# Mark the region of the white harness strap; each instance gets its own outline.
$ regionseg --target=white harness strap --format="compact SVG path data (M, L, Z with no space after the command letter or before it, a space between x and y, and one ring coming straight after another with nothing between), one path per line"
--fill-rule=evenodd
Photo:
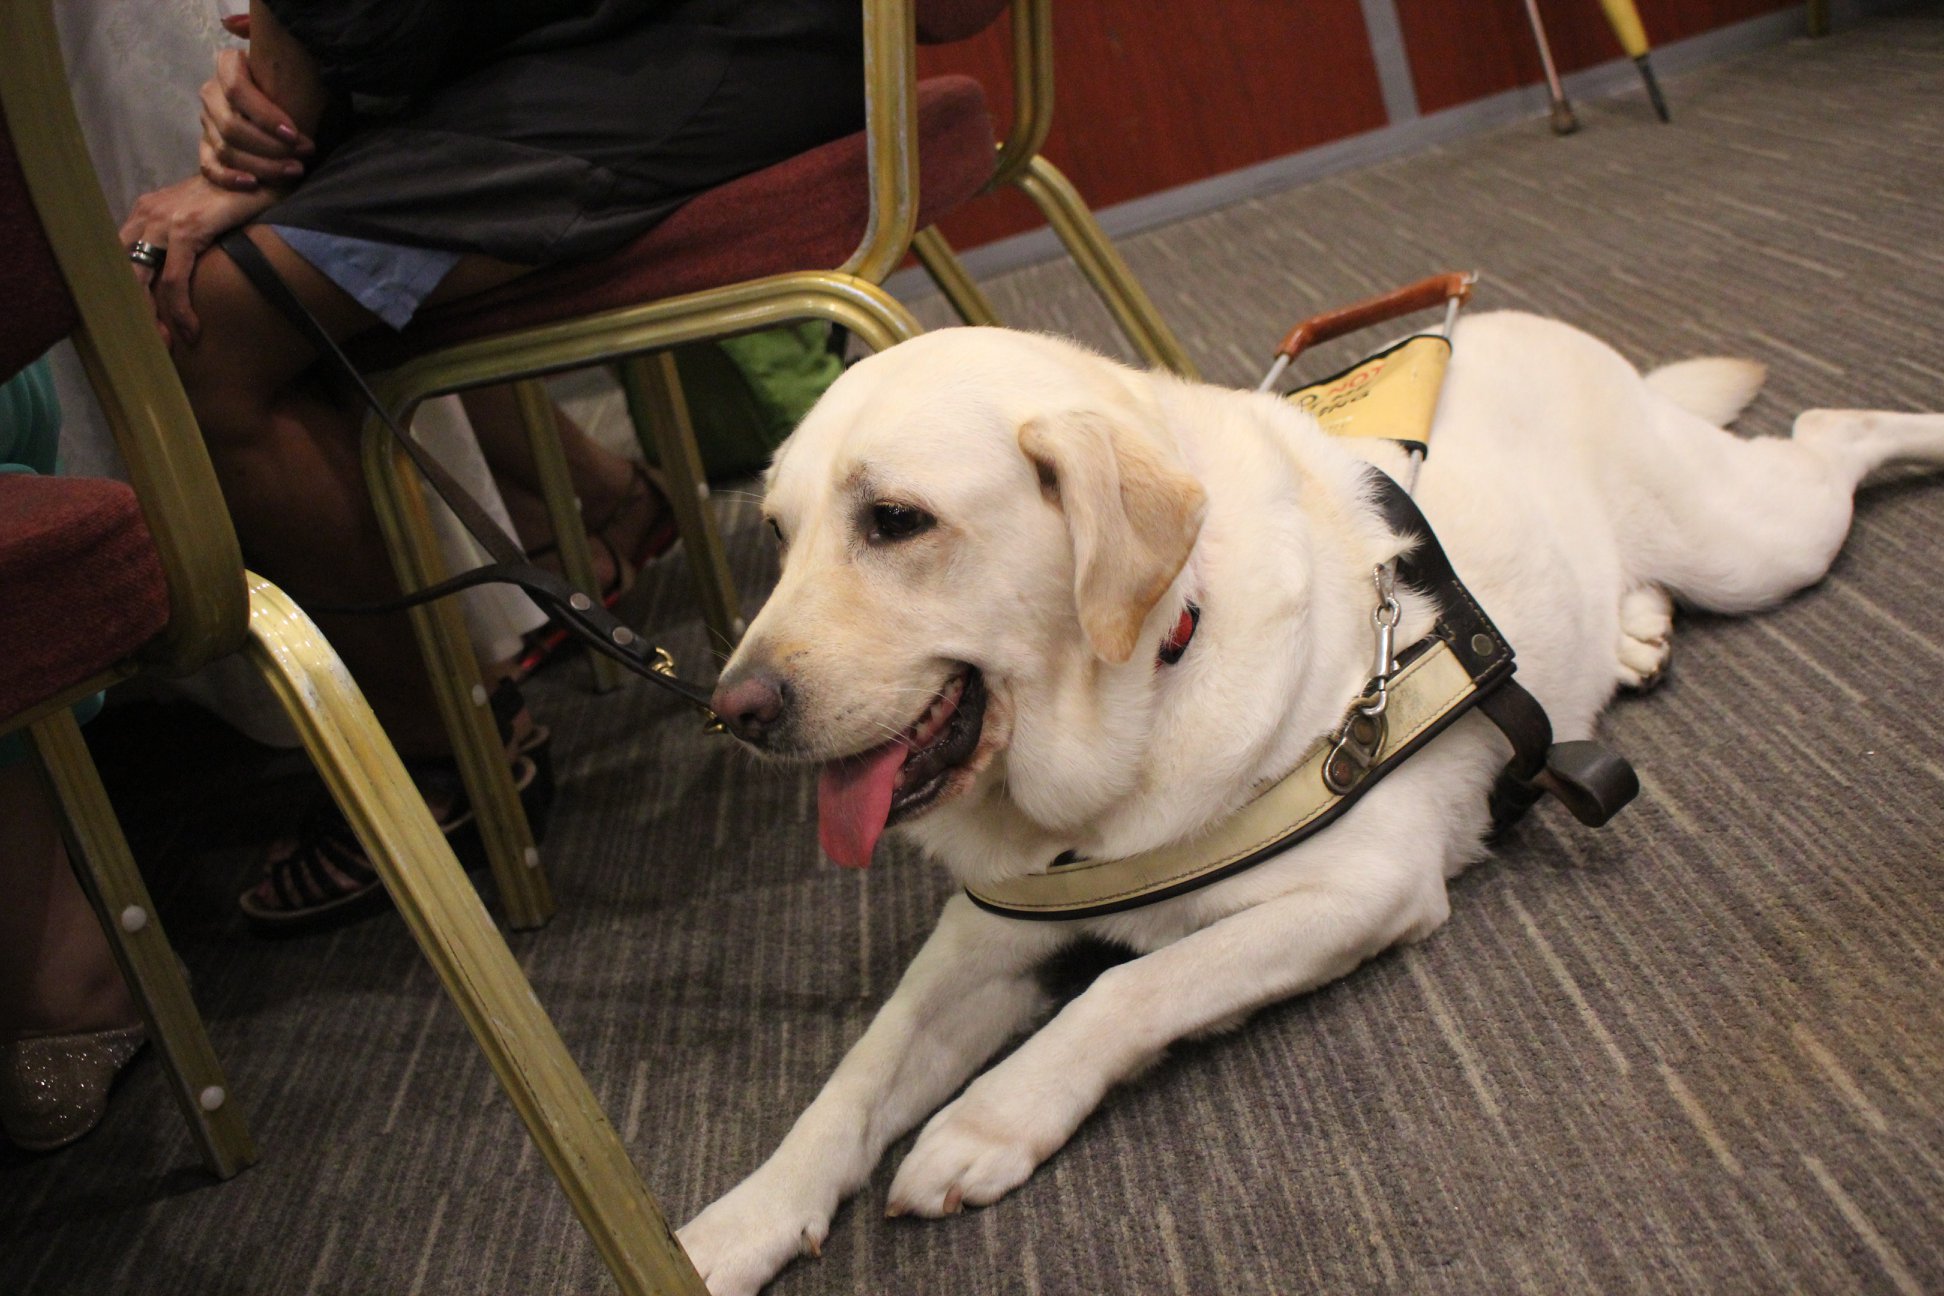
M1286 849L1293 839L1325 825L1351 798L1330 791L1322 773L1333 744L1325 734L1291 773L1203 835L1181 843L1117 859L1056 864L1048 871L966 890L975 902L990 910L1011 915L1051 918L1098 914L1152 902L1203 885L1251 865L1264 851ZM1377 766L1384 767L1411 752L1474 693L1475 680L1444 642L1438 642L1403 668L1390 682L1385 735L1377 753Z

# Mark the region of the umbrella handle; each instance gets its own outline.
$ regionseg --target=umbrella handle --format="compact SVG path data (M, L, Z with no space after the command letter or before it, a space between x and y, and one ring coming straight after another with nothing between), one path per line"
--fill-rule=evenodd
M1627 56L1637 60L1647 55L1650 48L1643 24L1633 0L1600 0L1601 5L1614 32Z

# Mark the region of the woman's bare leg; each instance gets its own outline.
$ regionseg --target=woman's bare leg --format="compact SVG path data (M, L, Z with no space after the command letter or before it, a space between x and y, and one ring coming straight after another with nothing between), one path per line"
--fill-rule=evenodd
M55 814L32 767L23 760L0 768L0 892L6 899L0 906L0 1043L27 1036L85 1032L132 1025L140 1018L92 909L72 873Z
M399 590L363 476L360 447L362 414L315 374L312 348L223 254L206 255L197 267L192 289L203 332L194 344L177 344L174 356L204 436L248 562L305 604L357 604L396 598ZM318 616L319 622L360 685L396 746L407 755L443 754L449 748L406 616ZM265 228L251 233L288 285L334 337L345 338L376 324L376 319ZM520 268L469 256L446 280L452 296L475 292L521 273Z
M604 587L614 580L607 545L625 561L637 555L653 530L662 524L668 505L655 492L644 488L632 461L610 451L592 439L574 420L556 406L555 422L575 492L582 502L582 515L590 529L602 528L606 544L593 547L597 578ZM462 397L482 452L494 474L518 533L529 550L548 543L554 538L513 387L500 385L468 391Z

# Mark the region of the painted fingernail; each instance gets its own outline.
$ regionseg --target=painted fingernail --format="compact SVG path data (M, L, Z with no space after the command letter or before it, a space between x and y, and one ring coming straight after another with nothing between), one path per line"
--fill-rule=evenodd
M301 163L290 161L283 164L281 170L285 176L293 178L301 176L305 169Z
M297 141L298 136L293 126L287 123L279 123L273 128L276 134L287 141L293 143Z

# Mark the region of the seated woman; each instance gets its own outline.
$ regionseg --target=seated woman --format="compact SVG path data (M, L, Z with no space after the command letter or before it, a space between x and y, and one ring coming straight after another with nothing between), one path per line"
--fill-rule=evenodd
M544 264L603 256L636 237L697 193L861 127L861 16L855 0L251 0L249 54L227 53L205 94L201 173L140 199L122 230L204 432L248 561L303 602L328 606L380 602L398 593L359 464L359 410L315 373L311 347L211 243L240 225L334 338L406 323L420 307L472 295ZM470 818L408 623L403 617L319 616L443 822L457 826ZM382 900L382 890L343 823L323 815L273 850L263 879L241 902L261 925L306 925ZM660 503L627 463L566 429L577 489L618 563L649 553L665 526ZM510 400L484 396L467 403L488 460L516 483L530 466ZM534 782L539 734L514 701L502 706L503 733L518 777ZM516 523L538 517L537 502L514 495Z

